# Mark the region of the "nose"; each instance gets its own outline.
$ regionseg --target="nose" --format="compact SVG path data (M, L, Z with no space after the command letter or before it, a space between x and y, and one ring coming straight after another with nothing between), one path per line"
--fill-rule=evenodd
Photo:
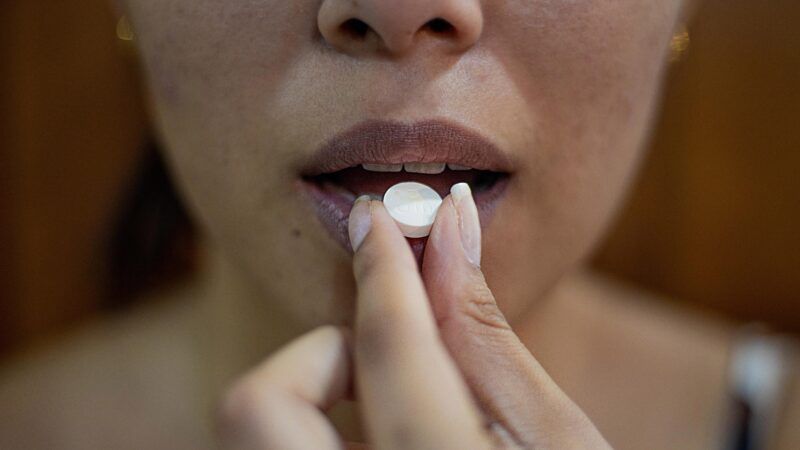
M474 45L480 37L483 26L483 17L480 0L324 0L318 12L318 27L325 40L339 51L353 55L368 53L387 53L398 56L409 52L423 41L431 38L451 52L462 52Z

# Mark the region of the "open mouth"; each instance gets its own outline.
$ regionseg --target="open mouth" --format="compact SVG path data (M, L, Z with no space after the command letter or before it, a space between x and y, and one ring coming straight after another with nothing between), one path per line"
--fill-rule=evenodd
M380 197L394 184L409 181L416 181L430 186L443 198L448 194L451 186L460 182L468 183L475 196L490 190L502 178L508 177L507 173L475 169L464 166L442 163L408 163L404 164L367 164L305 178L310 182L315 184L321 189L334 193L338 193L353 200L361 195L368 194Z
M452 185L463 182L470 186L477 207L482 229L487 227L512 175L509 168L514 166L508 157L483 137L463 128L446 122L433 120L410 125L383 121L371 121L354 128L330 141L314 154L300 173L299 181L304 192L309 194L319 219L333 237L348 251L352 251L349 241L348 222L350 211L356 198L366 194L381 198L390 187L401 182L414 181L428 185L444 198L448 195ZM417 261L421 266L426 238L407 238Z

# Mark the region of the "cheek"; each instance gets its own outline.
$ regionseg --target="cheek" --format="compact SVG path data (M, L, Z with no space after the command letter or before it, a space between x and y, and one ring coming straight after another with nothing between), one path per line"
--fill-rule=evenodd
M310 15L298 3L257 2L202 0L139 0L130 6L143 67L151 93L154 119L175 167L199 210L205 207L221 209L245 208L249 211L270 202L278 184L284 181L283 155L275 149L286 148L287 153L294 149L280 144L286 133L269 115L270 106L286 73L292 66L307 38L300 31Z
M350 299L349 270L342 252L332 242L320 241L320 233L308 223L306 210L300 207L290 188L288 162L305 149L293 134L307 131L283 127L273 107L280 97L282 82L303 54L308 38L302 34L311 15L296 2L275 2L275 8L265 2L193 0L141 1L132 6L132 22L136 28L143 67L152 95L155 121L164 142L173 171L195 216L203 228L259 287L268 299L290 310L298 320L319 322L342 317L352 309L345 301Z
M151 90L161 107L182 110L220 107L250 95L269 96L272 88L285 74L299 48L307 43L316 22L301 2L283 2L268 0L256 2L205 0L139 0L130 4L130 19L136 31L138 47Z
M679 13L679 3L675 1L643 2L636 0L620 0L612 2L566 1L535 1L536 7L518 5L521 13L514 18L496 18L517 24L502 41L517 43L505 52L504 65L536 117L532 147L526 162L527 193L549 221L575 219L590 229L604 220L604 212L610 211L627 184L641 152L652 117L664 71L669 40Z
M615 2L535 2L536 7L519 5L514 18L493 13L492 19L514 26L504 27L505 33L486 45L494 45L505 71L523 96L534 120L530 145L521 151L526 152L525 163L498 225L486 239L487 279L506 304L504 308L512 318L534 298L538 298L571 266L585 257L597 243L619 205L643 154L644 144L655 109L666 63L665 56L679 8L678 2L645 2L620 0Z

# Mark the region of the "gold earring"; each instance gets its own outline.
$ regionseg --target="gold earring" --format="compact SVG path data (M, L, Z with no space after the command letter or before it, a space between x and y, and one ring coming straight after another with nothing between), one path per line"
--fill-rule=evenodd
M683 59L691 43L690 33L686 25L682 25L677 33L673 37L670 44L671 53L670 60L673 64Z
M135 36L134 31L127 17L123 15L118 21L116 28L116 34L119 39L126 42L134 40Z

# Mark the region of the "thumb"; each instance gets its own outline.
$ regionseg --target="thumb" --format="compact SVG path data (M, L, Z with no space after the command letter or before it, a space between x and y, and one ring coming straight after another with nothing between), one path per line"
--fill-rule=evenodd
M517 442L526 445L544 445L554 423L571 426L586 424L587 420L547 374L515 334L499 308L480 268L480 226L477 210L468 185L460 183L451 187L451 193L441 204L426 246L422 268L422 274L439 330L441 338L485 412L505 426Z

